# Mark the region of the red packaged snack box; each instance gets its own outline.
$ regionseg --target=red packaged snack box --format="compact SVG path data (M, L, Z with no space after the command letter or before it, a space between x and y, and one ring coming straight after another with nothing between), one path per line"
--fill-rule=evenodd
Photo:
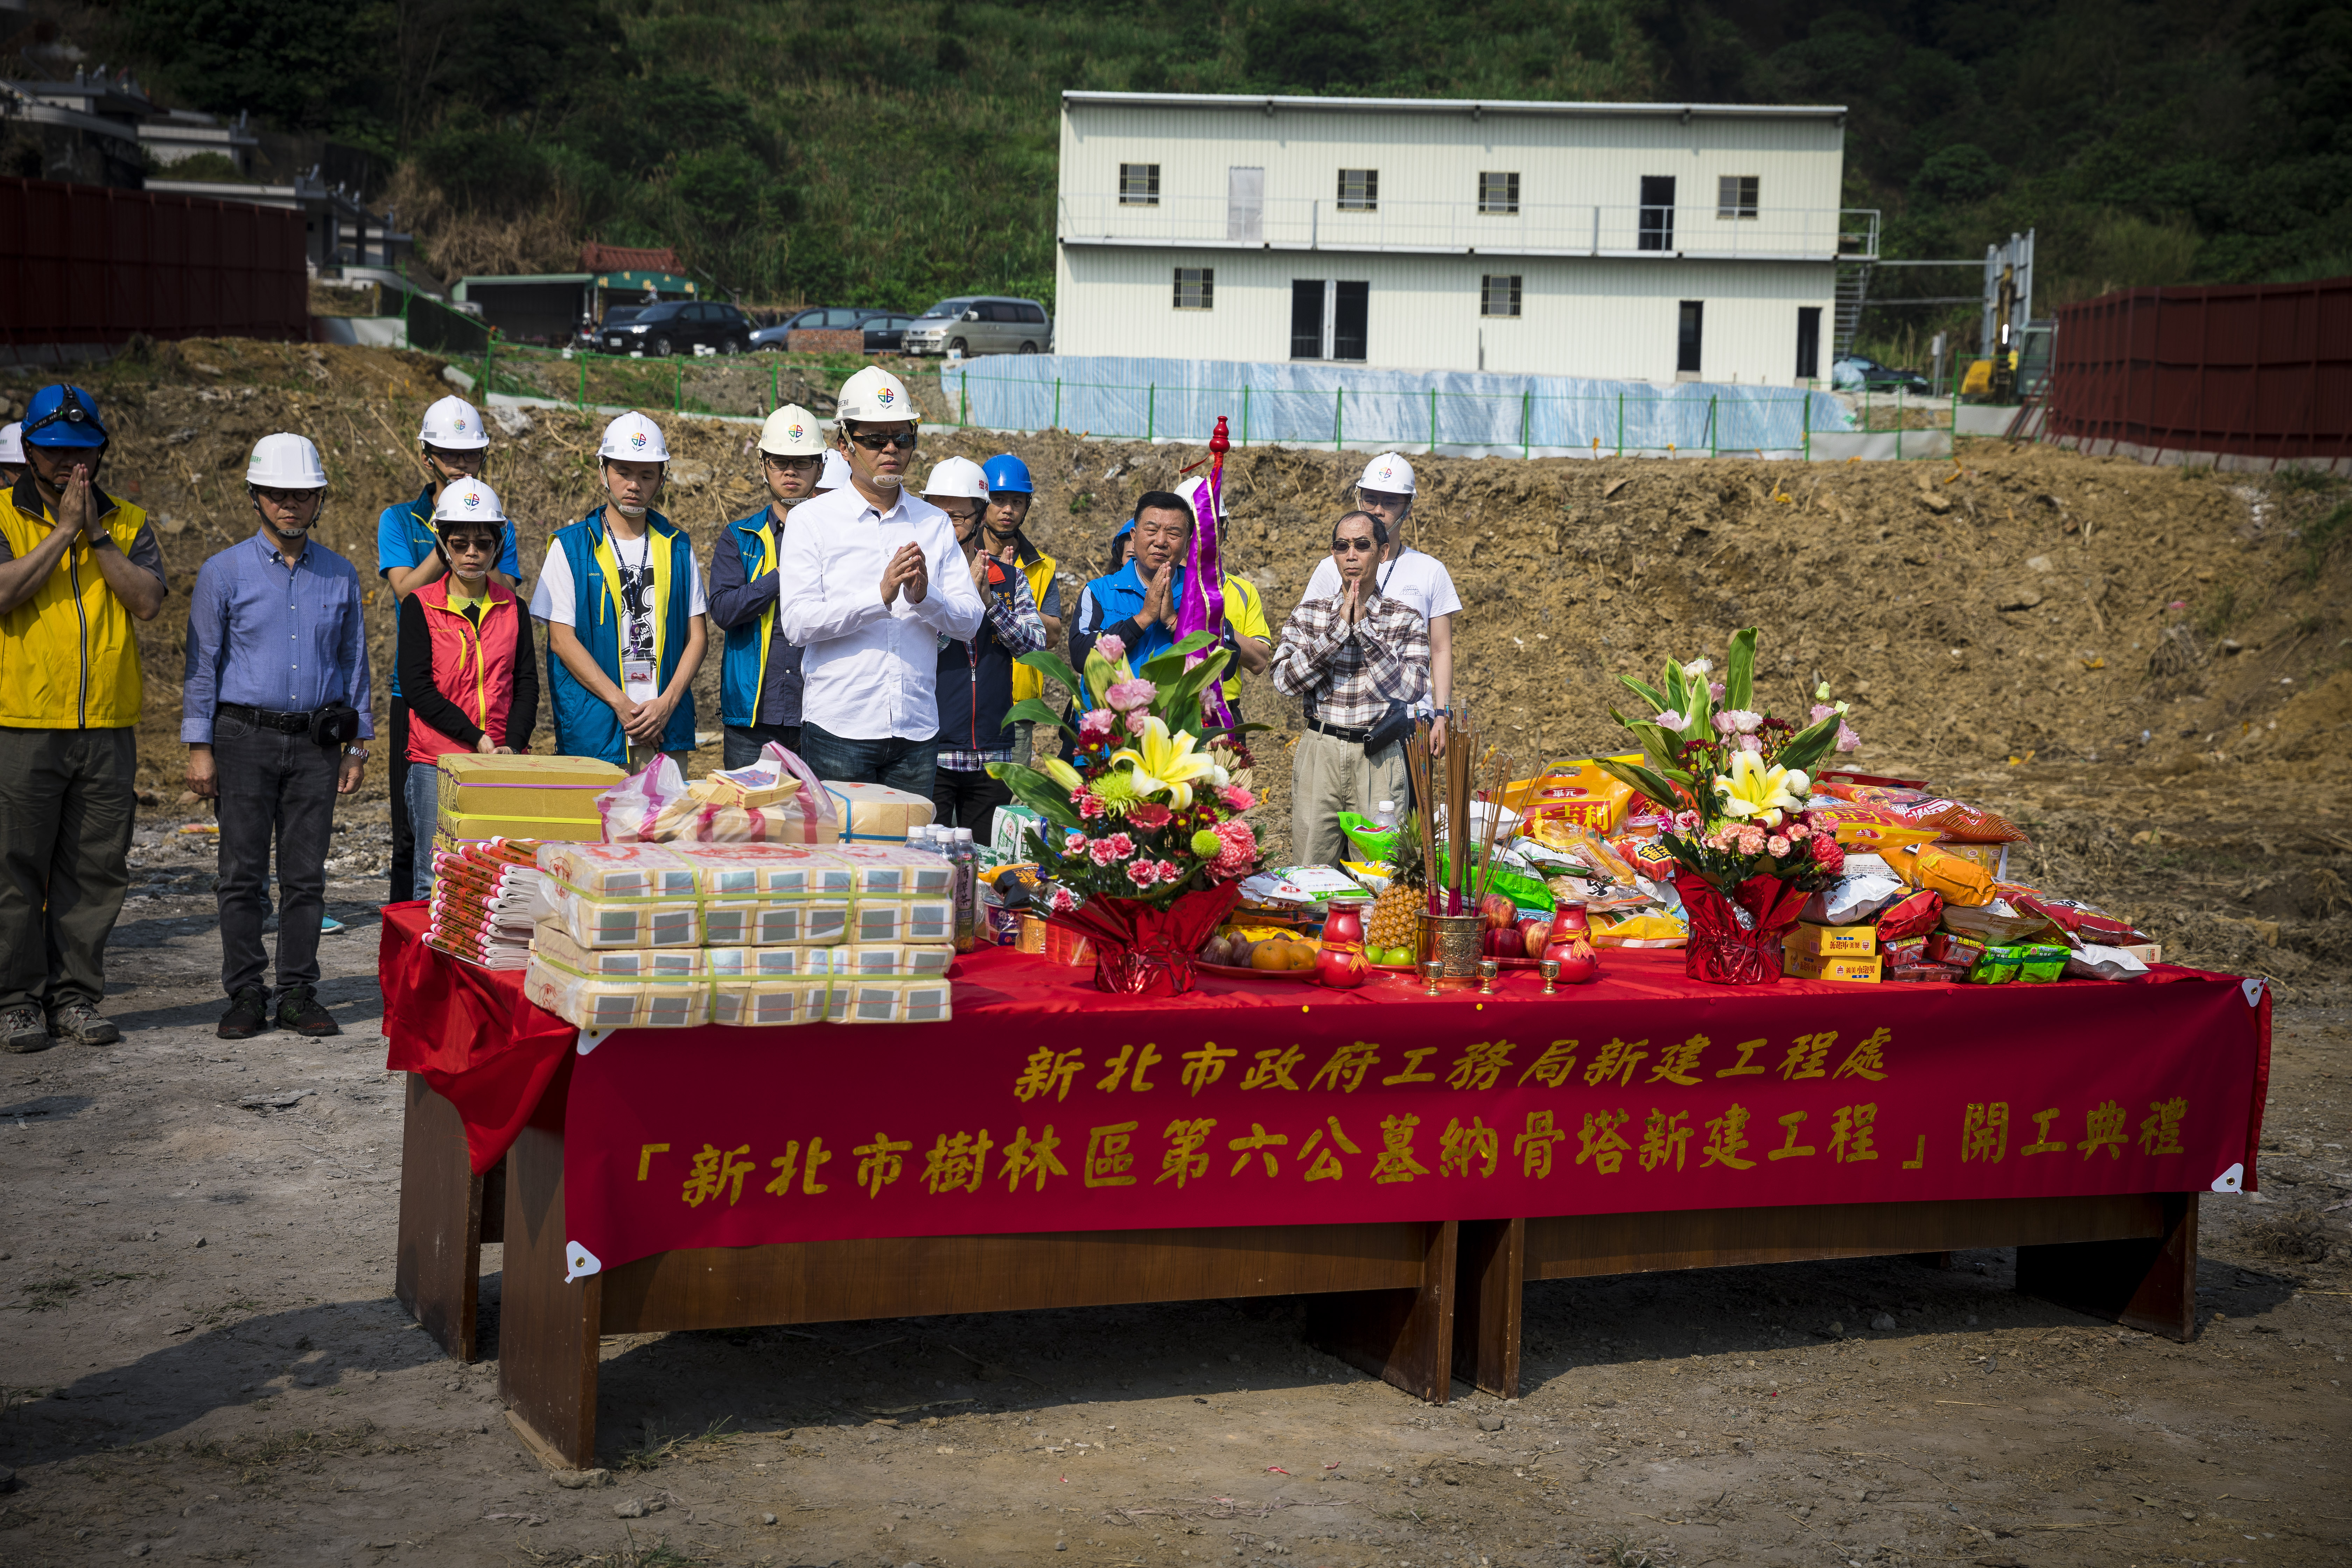
M1889 969L1916 965L1927 962L1927 939L1924 935L1901 941L1883 943L1881 952Z
M1968 972L1965 967L1931 963L1888 966L1884 973L1884 981L1890 983L1961 983Z
M1926 955L1929 962L1958 966L1964 971L1983 956L1988 945L1984 942L1964 933L1938 930L1926 938Z
M1925 935L1935 929L1944 907L1944 899L1933 890L1922 889L1911 894L1881 912L1877 925L1882 944L1898 942Z
M2076 900L2056 898L2036 892L2020 892L2010 900L2021 912L2042 915L2071 936L2100 945L2126 946L2149 941L2127 921Z
M2006 817L1951 798L1935 795L1920 788L1850 782L1843 779L1824 779L1816 783L1817 790L1836 799L1874 805L1889 812L1907 826L1934 829L1948 839L1977 843L2024 842L2028 837Z

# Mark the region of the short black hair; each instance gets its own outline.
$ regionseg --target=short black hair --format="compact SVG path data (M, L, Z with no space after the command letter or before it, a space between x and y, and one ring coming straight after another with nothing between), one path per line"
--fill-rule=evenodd
M1148 510L1171 510L1183 513L1188 521L1188 526L1194 519L1193 510L1183 498L1172 492L1162 490L1145 492L1138 500L1130 515L1132 521L1139 521L1141 513Z
M1333 542L1336 549L1339 525L1352 519L1362 519L1370 525L1376 546L1384 548L1389 542L1385 526L1377 516L1360 510L1349 510L1336 520L1333 526Z

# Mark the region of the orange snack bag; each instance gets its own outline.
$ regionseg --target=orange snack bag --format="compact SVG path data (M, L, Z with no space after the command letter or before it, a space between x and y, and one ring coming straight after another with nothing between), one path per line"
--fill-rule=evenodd
M1912 887L1937 892L1950 905L1973 908L1992 902L1997 894L1991 875L1979 865L1925 844L1905 847L1883 848L1878 851L1895 874Z

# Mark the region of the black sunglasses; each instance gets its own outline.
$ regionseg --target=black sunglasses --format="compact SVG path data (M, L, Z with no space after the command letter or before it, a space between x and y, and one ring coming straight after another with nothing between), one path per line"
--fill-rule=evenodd
M1374 541L1369 538L1335 538L1333 547L1334 553L1370 552L1378 548Z
M875 432L856 432L849 437L856 445L869 451L878 451L894 447L901 450L912 450L918 444L918 436L912 432L886 433Z

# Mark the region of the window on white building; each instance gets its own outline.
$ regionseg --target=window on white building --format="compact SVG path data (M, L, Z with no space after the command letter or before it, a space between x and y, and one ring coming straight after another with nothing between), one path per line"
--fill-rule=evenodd
M1157 206L1160 203L1160 165L1154 163L1121 163L1120 167L1119 205Z
M1484 275L1482 288L1482 316L1493 318L1519 318L1522 313L1522 275Z
M1759 216L1759 178L1754 175L1724 175L1718 177L1718 200L1717 216L1719 219L1756 219Z
M1178 268L1174 269L1173 303L1175 309L1206 310L1213 308L1213 289L1214 269L1203 268Z
M1368 169L1340 169L1338 174L1338 206L1340 211L1375 211L1378 205L1378 171Z
M1479 210L1482 214L1516 215L1519 210L1519 174L1516 172L1482 172L1479 176Z

